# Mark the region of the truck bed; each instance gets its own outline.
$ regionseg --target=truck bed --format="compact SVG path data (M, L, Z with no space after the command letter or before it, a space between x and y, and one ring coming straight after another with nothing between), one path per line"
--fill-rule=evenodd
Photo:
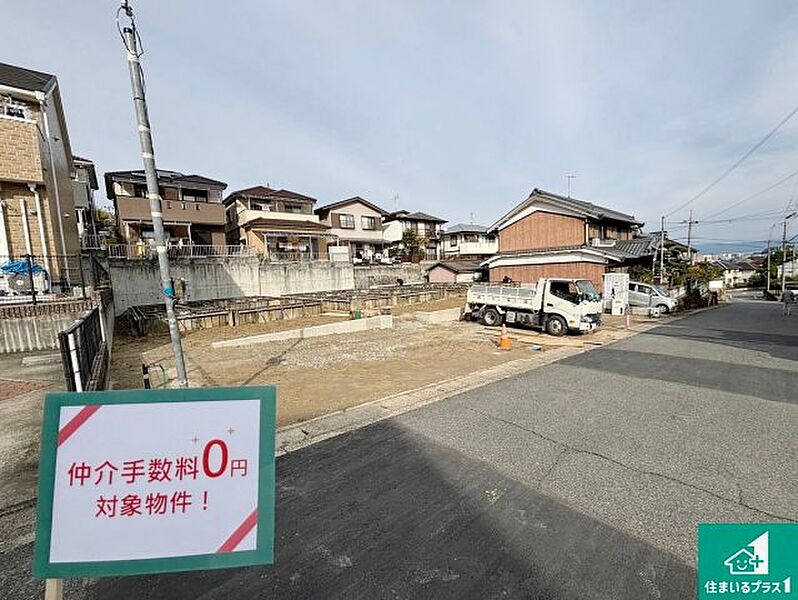
M533 311L535 307L536 288L533 286L526 286L522 287L505 285L472 285L468 291L466 300L468 304L483 305L494 305L498 306Z

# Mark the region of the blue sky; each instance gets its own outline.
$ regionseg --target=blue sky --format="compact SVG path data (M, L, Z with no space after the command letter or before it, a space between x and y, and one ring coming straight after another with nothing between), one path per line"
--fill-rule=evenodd
M657 230L660 215L677 207L713 180L798 104L798 4L790 1L621 2L456 2L264 1L198 2L138 0L134 5L146 52L143 58L159 168L202 174L229 182L229 190L266 182L313 196L323 203L358 194L388 209L424 210L455 222L490 223L537 187L564 194L567 174L573 172L572 195L632 213ZM18 4L0 25L3 61L57 74L60 80L74 153L93 159L101 171L141 167L125 58L113 18L117 4L109 1L49 2L34 0ZM699 220L772 184L798 168L798 115L738 170L692 206ZM725 214L732 217L775 210L759 219L696 226L696 236L706 244L762 239L796 190L797 177ZM685 236L686 209L671 216L668 227L676 237Z

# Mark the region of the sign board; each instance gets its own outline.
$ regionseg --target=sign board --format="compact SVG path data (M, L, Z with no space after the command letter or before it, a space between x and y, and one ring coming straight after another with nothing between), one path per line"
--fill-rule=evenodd
M273 562L274 510L274 451L276 391L273 387L234 387L47 394L45 402L39 481L38 517L34 559L34 576L52 578L141 574L268 564Z
M703 600L721 595L726 598L767 598L794 597L794 586L798 585L798 523L700 523L698 527L698 598Z
M613 301L620 302L625 308L629 303L629 284L630 278L628 273L604 273L604 284L603 297L605 310L611 310Z

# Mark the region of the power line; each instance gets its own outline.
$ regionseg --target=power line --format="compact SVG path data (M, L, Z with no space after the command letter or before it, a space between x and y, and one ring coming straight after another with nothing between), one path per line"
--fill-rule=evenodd
M748 201L758 197L774 189L789 180L797 176L798 176L798 170L795 170L775 183L762 190L744 198L732 204L721 210L711 214L703 218L704 221L710 219L726 212Z
M713 188L735 170L762 146L785 124L798 112L798 106L789 113L768 133L764 137L733 164L728 168L724 172L687 201L672 211L664 215L668 217L683 209L704 195Z

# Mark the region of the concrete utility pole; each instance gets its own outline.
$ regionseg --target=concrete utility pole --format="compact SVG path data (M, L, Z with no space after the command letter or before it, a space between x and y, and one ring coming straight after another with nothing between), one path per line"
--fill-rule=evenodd
M794 212L785 216L783 224L782 253L781 280L781 287L782 299L786 288L786 274L787 240L787 228L788 220L798 215L798 212Z
M661 218L660 247L660 285L665 285L664 255L665 249L665 218L663 215Z
M769 231L769 235L767 243L767 277L766 290L769 294L770 290L771 276L771 245L770 234L772 232L772 228L770 232Z
M166 241L163 225L162 202L160 195L150 126L143 84L143 73L139 60L140 54L137 46L138 36L135 25L133 11L126 0L123 0L121 8L130 20L130 25L123 28L122 33L126 48L134 103L138 122L138 129L148 193L161 281L161 286L166 307L166 315L175 359L178 382L181 387L188 387L188 382L182 345L174 308L174 291L167 254Z
M694 264L693 261L693 251L691 243L692 241L692 228L693 224L697 224L699 222L693 220L693 212L691 208L689 215L689 218L687 222L688 226L688 235L687 240L689 261L688 261L690 265Z

